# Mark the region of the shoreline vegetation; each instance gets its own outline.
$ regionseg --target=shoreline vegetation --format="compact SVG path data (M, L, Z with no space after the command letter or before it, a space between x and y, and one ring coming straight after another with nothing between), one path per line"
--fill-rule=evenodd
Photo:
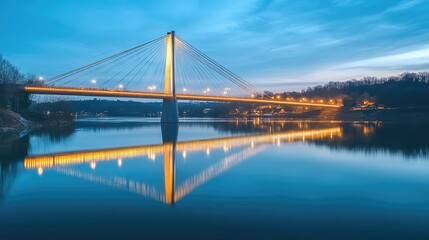
M267 91L260 98L305 102L328 102L342 105L341 109L328 109L272 105L205 102L180 102L179 107L179 114L181 118L205 117L210 118L237 118L242 119L263 118L293 120L358 121L372 121L395 122L401 121L412 122L429 121L429 72L422 72L418 73L404 73L397 76L382 78L368 77L358 80L352 80L344 82L330 82L326 84L309 88L300 92L291 92L275 93ZM161 102L144 102L97 99L87 100L55 99L48 102L36 102L30 94L18 91L21 85L43 85L43 81L32 74L22 74L19 69L0 55L0 132L23 132L48 126L62 126L72 124L76 118L93 117L161 117Z

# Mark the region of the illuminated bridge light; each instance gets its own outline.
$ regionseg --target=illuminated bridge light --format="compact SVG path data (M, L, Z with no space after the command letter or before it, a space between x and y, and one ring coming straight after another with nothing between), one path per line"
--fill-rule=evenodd
M30 93L43 94L55 94L66 95L89 96L119 97L136 98L151 98L158 99L173 98L172 94L159 93L153 92L125 91L121 90L110 90L96 89L76 88L49 87L25 86L23 90ZM289 101L269 99L261 99L252 97L250 98L241 97L221 96L198 95L184 94L176 94L176 98L179 100L193 100L206 101L229 102L254 103L284 105L290 105L314 107L318 107L339 108L339 105L331 104L316 103L302 102L303 103ZM207 94L206 89L202 93Z
M227 145L225 144L224 143L223 150L224 152L228 152L229 149Z
M122 158L118 158L117 163L118 167L121 167L122 165Z
M152 152L148 154L148 159L152 160L153 161L157 160L156 159L156 153Z
M41 167L39 167L37 171L39 176L41 176L43 173L43 168Z

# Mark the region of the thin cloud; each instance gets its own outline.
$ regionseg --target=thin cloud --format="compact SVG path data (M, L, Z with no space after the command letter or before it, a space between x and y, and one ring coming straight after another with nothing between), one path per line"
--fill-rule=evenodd
M0 52L24 71L44 75L58 74L49 70L57 63L61 66L79 59L86 59L130 44L161 35L170 30L176 30L178 35L229 69L258 86L286 90L297 87L298 83L309 84L334 80L343 80L368 75L384 76L423 68L429 64L427 56L429 32L428 1L416 0L367 1L355 0L307 1L283 1L269 0L235 1L223 0L213 1L184 0L179 2L171 0L147 1L114 1L100 5L100 1L51 1L23 4L16 1L8 1L0 3L0 18L9 24L0 24L0 35L9 37L0 38Z

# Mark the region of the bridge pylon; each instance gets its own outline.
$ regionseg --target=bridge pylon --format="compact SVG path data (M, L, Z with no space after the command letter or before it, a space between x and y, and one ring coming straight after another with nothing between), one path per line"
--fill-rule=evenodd
M164 98L162 106L162 113L161 122L179 122L178 109L178 105L176 96L175 85L175 33L176 32L172 31L167 33L166 40L166 54L164 80L164 93L171 95L171 98Z

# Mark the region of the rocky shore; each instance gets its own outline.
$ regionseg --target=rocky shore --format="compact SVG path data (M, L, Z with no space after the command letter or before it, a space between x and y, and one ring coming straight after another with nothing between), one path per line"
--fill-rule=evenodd
M65 126L70 124L74 121L71 119L59 119L31 118L25 118L19 114L15 112L8 110L0 110L0 133L11 132L15 132L21 135L26 133L31 130L40 128L44 127L55 126Z
M28 130L30 130L34 124L31 122L25 119L19 114L9 110L0 110L0 132L20 132Z

